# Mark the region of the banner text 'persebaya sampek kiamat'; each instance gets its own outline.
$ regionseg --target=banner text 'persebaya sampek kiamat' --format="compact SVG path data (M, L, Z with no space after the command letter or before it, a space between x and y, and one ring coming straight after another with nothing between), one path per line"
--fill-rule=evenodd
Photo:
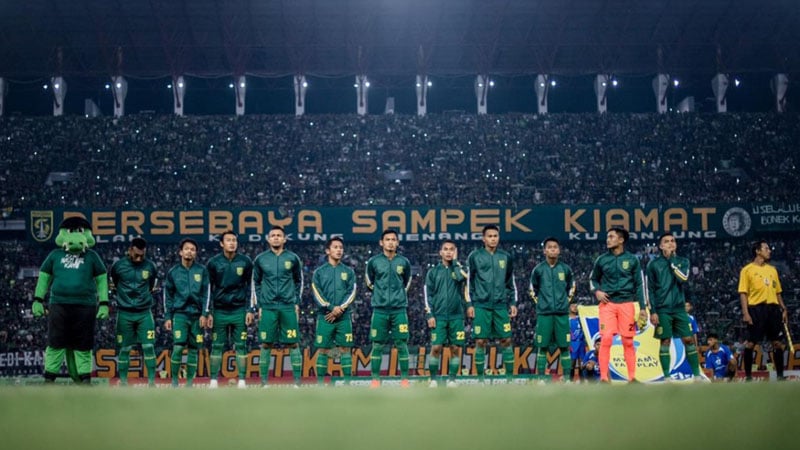
M638 206L589 205L541 205L525 207L366 207L264 207L215 209L155 210L67 209L29 211L28 228L30 239L41 242L50 242L54 239L57 225L65 217L80 215L89 219L99 243L127 241L139 235L153 242L176 242L183 237L192 237L201 241L214 241L226 230L234 230L243 242L264 242L271 227L277 225L284 227L290 240L320 242L339 235L349 242L377 242L383 229L395 229L403 241L439 241L445 239L464 241L480 240L483 227L491 224L498 225L504 241L525 242L538 242L551 235L565 241L603 240L606 230L617 225L630 230L632 239L654 239L663 232L670 231L679 238L700 239L722 239L748 237L754 233L800 231L800 203L762 203L758 204L717 204Z

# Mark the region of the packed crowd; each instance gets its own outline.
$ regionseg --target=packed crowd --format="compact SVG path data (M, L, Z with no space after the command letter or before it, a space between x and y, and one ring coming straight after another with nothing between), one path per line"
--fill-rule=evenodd
M607 203L629 204L674 202L793 200L796 169L796 143L800 141L800 122L797 115L754 114L698 115L609 114L497 115L368 116L334 115L296 118L284 116L178 117L143 114L119 118L3 118L0 122L0 141L4 147L0 164L0 208L20 210L63 206L157 208L314 205L501 205ZM72 173L66 181L48 175L58 172Z

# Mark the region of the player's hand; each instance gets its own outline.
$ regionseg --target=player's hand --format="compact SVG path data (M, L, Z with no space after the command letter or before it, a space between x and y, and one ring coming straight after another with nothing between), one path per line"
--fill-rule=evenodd
M246 314L245 321L246 325L249 326L253 324L255 316L255 314L251 312L247 312Z
M37 318L42 317L45 313L45 311L44 306L42 302L38 300L35 300L32 305L31 309L33 317Z
M639 312L639 316L638 323L639 329L642 329L647 325L648 317L647 311L643 309Z
M784 308L782 311L782 322L784 323L788 323L788 313L786 309Z
M103 320L108 319L109 315L109 308L107 304L101 304L98 309L98 311L96 315L96 319Z
M595 296L599 303L604 304L608 303L610 300L608 294L603 291L599 290L595 291Z
M658 326L659 324L659 318L657 313L652 313L650 316L650 321L654 326Z
M509 314L510 318L515 318L517 315L517 309L516 305L511 305L509 310Z
M163 325L165 330L168 331L172 331L172 320L166 320Z
M436 319L433 317L432 317L428 319L427 320L428 327L432 329L436 327Z
M743 321L744 323L749 325L753 325L753 322L751 317L749 314L749 312L744 312L743 315Z
M211 314L209 314L206 321L206 327L211 328L213 328L213 315Z
M470 306L469 306L466 311L467 318L474 319L475 315L475 312L474 307Z
M200 316L199 321L199 325L201 329L205 329L207 326L207 317L205 316Z
M334 306L333 310L327 314L325 316L325 320L330 323L334 323L333 322L344 314L344 311L340 306L336 305L338 306Z

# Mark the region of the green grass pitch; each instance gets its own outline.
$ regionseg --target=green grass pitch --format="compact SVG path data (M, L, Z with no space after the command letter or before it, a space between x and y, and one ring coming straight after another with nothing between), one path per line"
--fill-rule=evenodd
M192 389L165 389L52 386L0 387L0 443L3 449L82 449L86 450L169 449L181 450L230 449L288 450L293 449L362 449L379 450L404 449L622 449L779 449L800 448L800 384L786 383L646 385L587 385L467 386L431 389L421 383L408 389L388 387L372 390L363 387L311 388L292 389L287 387L211 390L198 386Z

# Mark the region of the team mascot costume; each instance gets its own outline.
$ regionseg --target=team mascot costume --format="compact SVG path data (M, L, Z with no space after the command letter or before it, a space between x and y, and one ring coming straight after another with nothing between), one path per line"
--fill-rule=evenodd
M94 339L95 319L107 319L109 315L108 284L105 266L97 253L90 249L96 242L91 233L91 225L86 219L79 217L69 217L60 224L56 242L58 249L52 251L41 266L32 309L35 318L45 315L44 300L49 291L48 332L44 363L44 374L45 382L53 383L60 372L65 357L69 376L77 383L91 383L91 372L93 367L92 354Z

